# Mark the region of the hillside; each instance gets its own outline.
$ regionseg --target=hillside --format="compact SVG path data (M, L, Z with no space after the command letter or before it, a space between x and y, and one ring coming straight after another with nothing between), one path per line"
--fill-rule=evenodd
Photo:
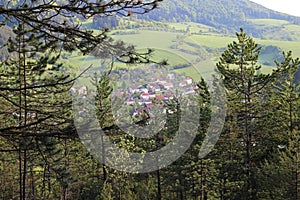
M251 20L256 19L269 19L284 20L294 24L300 24L300 18L277 12L266 8L260 5L247 0L195 0L185 1L165 0L158 9L145 15L138 17L148 20L152 20L170 22L195 22L214 27L225 33L233 33L241 27L244 27L245 31L252 33L253 36L262 38L263 32L267 31L265 27L258 26Z

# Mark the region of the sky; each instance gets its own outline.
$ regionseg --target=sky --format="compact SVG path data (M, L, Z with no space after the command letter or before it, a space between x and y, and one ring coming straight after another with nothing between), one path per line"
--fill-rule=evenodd
M273 10L274 10L292 15L299 16L300 16L300 0L251 0L251 1L262 5Z

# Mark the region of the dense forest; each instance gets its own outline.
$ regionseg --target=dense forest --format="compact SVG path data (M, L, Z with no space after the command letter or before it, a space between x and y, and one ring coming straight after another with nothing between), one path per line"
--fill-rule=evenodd
M167 61L151 59L152 50L138 51L122 42L116 42L107 35L107 29L99 18L114 15L121 17L155 12L163 17L165 13L156 9L162 1L103 1L93 2L80 0L60 1L45 1L3 2L0 8L3 31L8 33L0 37L3 52L0 64L0 198L4 200L11 199L29 200L48 199L106 199L147 199L151 200L172 199L180 199L211 200L215 199L250 200L260 199L271 200L300 200L300 84L294 78L300 65L300 59L294 57L291 51L284 52L276 58L276 66L273 71L267 74L261 73L261 66L258 62L258 57L264 49L242 28L236 29L235 38L228 45L216 62L216 76L209 83L202 79L196 82L193 88L194 92L191 98L197 104L183 100L178 96L167 102L157 99L152 104L163 106L166 111L164 120L153 122L151 113L146 109L141 112L138 119L129 119L135 127L147 130L147 127L164 123L157 133L149 137L136 137L135 132L118 125L114 111L111 102L111 96L114 92L110 83L113 76L119 76L113 69L115 61L139 68L139 64L155 66L163 70L167 65ZM91 66L87 66L81 74L72 74L63 63L62 58L73 53L80 55L92 54L106 59L110 63L99 78L95 72L88 82L97 88L93 91L86 88L72 93L73 84L87 73ZM170 158L159 155L154 158L153 162L147 164L148 152L156 152L169 144L179 147L169 150ZM94 23L105 27L96 32L83 28L79 19L89 19L98 16ZM179 155L189 138L193 139L184 153L167 165L159 165L173 159L172 155ZM130 153L111 151L110 143ZM139 159L131 163L130 152L140 155ZM199 3L203 1L191 1L185 5ZM209 14L208 10L202 10L200 15ZM95 120L101 128L94 129ZM94 120L90 116L92 112L97 116ZM150 165L155 166L155 170L147 169ZM220 137L216 132L222 127ZM123 105L116 99L115 105ZM124 69L120 74L130 73ZM83 137L79 134L83 132L88 133ZM94 149L102 152L98 156ZM182 122L184 115L188 121ZM175 140L179 134L181 140ZM88 106L92 101L93 107ZM207 152L207 156L200 153Z
M241 0L237 1L233 0L192 0L187 2L181 1L170 0L162 3L162 6L158 9L144 15L138 17L150 20L174 22L196 22L214 27L225 33L233 33L241 27L243 27L249 32L253 33L255 37L261 37L266 30L261 29L260 27L256 27L249 21L246 19L256 19L260 18L269 19L277 19L290 21L296 24L299 24L300 18L273 11L262 6L247 0Z

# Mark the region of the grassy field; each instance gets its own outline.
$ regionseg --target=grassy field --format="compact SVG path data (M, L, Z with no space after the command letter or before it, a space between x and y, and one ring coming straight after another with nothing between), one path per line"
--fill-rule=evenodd
M214 35L213 36L209 35L193 35L189 38L191 38L191 40L200 45L201 45L213 48L221 48L225 47L230 43L235 40L237 39L233 37L218 36Z
M284 30L288 31L294 33L292 32L299 34L300 32L300 26L298 25L289 24L289 25L284 26Z
M200 33L205 34L205 33L209 34L213 34L218 31L215 28L205 25L192 22L188 22L184 23L168 23L171 28L176 30L179 31L187 31L187 27L188 28L190 33Z
M284 20L266 19L253 19L251 20L247 20L249 21L257 26L270 27L278 27L282 28L282 31L285 31L289 33L295 32L295 34L300 34L300 26L289 22Z
M175 70L177 73L181 73L191 77L196 80L199 80L200 75L208 79L214 71L215 65L221 53L219 49L225 49L229 43L236 40L235 35L230 36L226 36L219 34L209 26L193 23L168 23L169 27L171 27L171 31L161 31L137 29L135 34L112 35L115 40L122 40L128 44L134 45L138 49L152 48L155 49L152 59L157 61L166 60L171 67L182 64L191 63L190 67ZM284 51L293 50L293 57L300 57L300 41L291 41L271 40L255 38L256 43L263 45L270 45L277 46ZM76 68L82 70L92 64L96 69L99 64L102 61L94 57L71 55L68 60L69 63ZM271 26L283 26L286 31L300 33L300 26L293 25L283 20L275 20L262 19L258 20L252 20L252 22L258 25ZM209 56L207 58L196 55L200 47L204 47L210 49ZM263 66L262 71L264 73L268 73L272 71L272 67L268 66ZM122 64L116 62L116 67L129 67ZM182 33L186 31L188 26L190 30L188 33ZM268 56L264 56L263 59L268 59ZM87 22L84 26L90 26Z
M268 19L249 19L248 21L252 22L254 24L262 26L280 26L290 24L290 22L284 20Z
M165 49L169 48L172 44L172 41L176 39L176 33L168 32L153 31L147 30L140 30L138 34L120 35L116 35L112 36L117 40L122 40L129 44L132 44L138 48L158 48Z
M283 50L283 51L287 51L286 52L291 50L293 52L293 56L296 57L300 57L300 42L298 41L287 41L271 40L267 40L255 39L255 40L258 44L265 45L272 45L277 46Z

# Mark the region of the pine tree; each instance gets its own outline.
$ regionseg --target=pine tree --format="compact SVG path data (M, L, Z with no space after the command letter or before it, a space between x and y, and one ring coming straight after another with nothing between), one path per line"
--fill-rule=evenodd
M266 169L262 174L269 176L271 181L274 185L270 190L270 184L263 185L264 189L263 191L267 198L290 199L299 199L299 155L299 122L299 99L300 101L299 92L299 84L297 85L294 80L295 74L299 67L300 63L299 59L293 59L292 52L282 54L284 55L284 59L281 63L277 62L276 77L278 78L273 82L272 88L268 97L268 101L272 102L273 111L270 120L272 124L271 129L275 133L272 138L277 142L275 150L276 154L266 162Z
M37 32L21 23L14 29L15 38L8 41L8 48L11 54L11 58L4 63L2 61L0 70L1 84L0 82L1 101L5 102L7 111L0 115L10 123L1 124L0 135L8 141L12 141L19 153L19 171L20 199L25 199L27 195L28 184L28 162L32 160L31 154L35 154L34 152L44 153L38 149L39 143L46 147L49 145L44 141L48 137L61 137L70 136L67 130L70 125L70 116L71 112L69 90L72 80L69 76L60 72L61 64L57 64L59 54L55 53L56 43L53 41L44 41L45 34ZM64 171L63 170L57 170L58 174ZM55 144L51 143L54 149Z
M138 1L132 1L128 0L124 1L110 1L100 0L96 1L74 0L61 1L59 0L52 0L40 2L32 1L20 2L16 1L12 3L9 1L4 0L0 9L2 24L10 25L16 22L22 22L23 24L41 32L45 34L45 39L47 40L58 41L63 48L68 51L74 51L79 50L83 53L87 54L97 47L97 46L104 51L114 48L114 42L108 40L107 33L108 29L104 27L101 31L97 34L90 30L87 30L81 26L81 21L84 19L91 19L96 16L97 17L103 18L116 15L123 16L129 16L133 14L143 14L155 9L162 0Z
M98 47L98 52L120 57L125 62L150 62L146 54L137 54L131 47L127 48L124 43L116 43L105 34L108 30L104 28L98 35L92 31L83 29L80 25L80 19L87 19L96 16L102 17L113 14L125 16L135 13L145 13L157 7L157 1L111 1L102 1L92 2L72 0L67 2L57 1L45 1L41 2L33 1L21 2L4 2L0 9L2 23L11 26L17 26L14 31L15 35L7 43L10 54L10 59L0 63L0 102L4 107L0 114L1 123L0 128L0 140L12 144L5 147L4 151L15 152L16 162L14 168L19 170L18 180L13 180L14 185L19 181L19 189L14 188L4 194L6 198L35 199L71 199L70 184L75 185L69 174L68 170L77 165L70 166L70 148L67 143L76 136L71 117L70 96L68 91L75 79L71 79L69 75L63 74L61 69L62 64L57 63L63 51L73 52L79 50L85 55ZM122 137L120 146L133 148L134 140L130 137ZM113 190L125 193L131 189L133 181L129 181L126 190L122 189L125 183L119 188ZM127 174L118 176L120 184ZM95 168L100 171L99 162ZM90 198L90 192L87 196L81 195L85 198ZM100 197L97 190L95 197ZM115 131L112 127L107 129ZM96 178L99 182L99 174ZM87 182L95 180L91 178ZM91 189L91 194L95 191ZM74 199L78 198L77 194Z
M228 102L230 106L229 110L232 110L233 123L236 123L232 131L235 148L244 148L242 152L237 152L239 155L235 161L240 170L239 179L243 184L239 199L256 199L257 187L255 175L259 161L260 154L259 151L260 146L259 141L263 137L259 130L261 128L257 122L261 115L261 110L263 98L262 91L270 82L272 79L273 75L265 74L261 74L259 71L261 67L258 63L258 57L261 49L251 37L247 36L242 28L240 33L236 33L237 41L228 45L228 49L224 51L220 58L220 62L217 63L217 68L224 82L224 84L227 90ZM228 173L232 173L234 169L228 169Z

